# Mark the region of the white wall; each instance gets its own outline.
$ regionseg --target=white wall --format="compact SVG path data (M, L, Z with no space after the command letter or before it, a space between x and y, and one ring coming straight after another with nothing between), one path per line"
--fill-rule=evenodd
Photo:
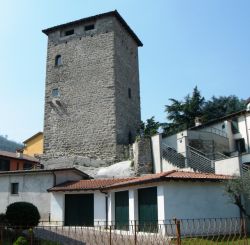
M53 192L55 193L50 193L51 195L51 207L50 211L51 213L51 221L54 222L60 222L62 225L64 221L65 200L65 194L61 192Z
M173 219L173 217L180 219L187 219L210 218L219 218L236 217L240 217L239 210L237 206L231 203L231 201L225 193L223 184L218 182L169 182L164 184L165 208L165 219Z
M40 213L41 220L48 220L50 209L50 194L46 191L53 186L54 179L52 173L41 173L37 174L18 174L0 175L0 213L5 213L6 207L10 204L14 202L23 201L33 203L38 209ZM19 194L15 195L11 195L11 183L19 183Z
M51 221L53 222L57 222L64 223L65 211L65 194L86 194L93 193L94 195L94 224L97 225L105 225L106 217L106 205L105 194L102 193L98 191L93 192L89 192L80 191L76 192L57 192L51 193Z
M105 225L106 219L106 203L105 194L101 193L99 191L94 193L94 224L97 225Z
M240 176L240 166L239 157L231 157L233 158L229 158L218 161L215 161L215 172L216 174L231 175Z
M153 173L158 173L162 172L162 154L161 149L162 139L162 135L160 134L158 134L151 137L152 152L153 162Z

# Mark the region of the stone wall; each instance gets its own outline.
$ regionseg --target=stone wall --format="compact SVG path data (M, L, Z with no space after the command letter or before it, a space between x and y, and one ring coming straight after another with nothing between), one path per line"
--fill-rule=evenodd
M140 120L139 76L137 44L117 21L115 17L109 16L86 24L95 24L95 29L88 31L84 31L84 24L79 24L60 28L48 35L47 73L46 78L44 130L44 154L42 158L45 162L50 159L59 159L75 156L80 156L104 161L109 163L122 160L126 157L124 145L128 145L130 131L133 139ZM71 27L75 30L73 35L65 37L60 34ZM62 65L55 67L55 58L58 54L62 56ZM53 98L52 89L59 89L59 98ZM132 92L132 98L128 99L128 87Z
M152 152L151 139L149 138L142 138L134 143L133 147L134 159L134 163L135 175L138 176L145 174L149 174L153 172L153 161Z

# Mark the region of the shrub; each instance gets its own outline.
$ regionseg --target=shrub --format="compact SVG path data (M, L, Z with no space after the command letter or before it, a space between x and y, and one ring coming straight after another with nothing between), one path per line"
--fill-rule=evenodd
M1 213L0 216L0 226L3 226L7 224L7 219L5 214L3 213Z
M38 225L40 219L40 215L38 210L37 207L30 203L26 202L17 202L10 204L7 208L6 213L6 217L10 225L17 228L18 227L24 229L33 227L37 225Z
M26 240L27 239L22 236L18 237L17 240L12 244L15 245L28 245L28 241Z

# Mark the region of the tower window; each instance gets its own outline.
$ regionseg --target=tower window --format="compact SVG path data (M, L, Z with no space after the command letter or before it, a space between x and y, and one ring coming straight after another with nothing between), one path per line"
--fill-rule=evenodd
M64 35L67 36L73 35L74 33L74 29L70 29L70 30L65 31Z
M131 97L131 88L128 88L128 96L131 100L132 95Z
M61 55L57 55L55 59L55 66L59 66L62 65L62 60Z
M52 96L55 97L59 97L59 92L58 88L56 88L52 90Z
M19 190L19 183L11 183L11 194L18 194Z
M128 143L131 144L133 143L133 139L131 131L129 131L128 136Z
M88 25L84 27L85 32L86 31L93 30L95 27L95 25L93 24L89 25Z

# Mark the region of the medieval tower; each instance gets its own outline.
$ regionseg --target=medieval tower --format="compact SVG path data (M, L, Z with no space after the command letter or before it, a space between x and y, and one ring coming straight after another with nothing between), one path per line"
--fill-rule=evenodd
M43 30L48 37L48 44L45 101L44 136L44 155L48 157L73 156L82 156L94 159L100 159L110 163L124 159L124 148L134 141L140 122L140 99L138 57L138 47L142 46L141 42L116 10L102 14L82 19Z

